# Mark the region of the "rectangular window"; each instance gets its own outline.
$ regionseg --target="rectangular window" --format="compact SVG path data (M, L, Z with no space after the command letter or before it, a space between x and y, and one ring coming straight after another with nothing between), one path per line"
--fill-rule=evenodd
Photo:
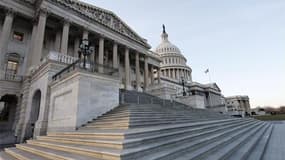
M16 30L13 34L13 39L18 41L22 42L24 38L24 34L19 32L16 32Z
M17 73L18 63L13 61L8 61L7 68L7 70L6 70L8 74L16 74Z

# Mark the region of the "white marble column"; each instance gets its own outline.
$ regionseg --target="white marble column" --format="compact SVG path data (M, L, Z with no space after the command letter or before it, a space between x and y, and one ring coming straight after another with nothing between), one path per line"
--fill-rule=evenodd
M149 57L145 56L144 65L144 89L145 91L148 87L148 76L149 72L148 67L148 58Z
M100 37L99 42L99 54L98 61L99 65L103 65L104 64L103 60L104 62L104 38L102 37ZM103 73L104 68L101 66L99 66L99 71L98 69L99 73Z
M140 83L140 65L139 56L139 52L136 52L136 58L135 56L136 60L135 59L136 63L135 61L136 65L136 88L138 92L139 90L141 81Z
M179 80L180 79L179 70L180 69L176 69L176 79Z
M62 33L63 32L59 31L56 33L55 44L54 46L56 47L54 47L55 51L60 52L61 45L61 41Z
M25 74L28 75L30 71L31 70L29 70L32 64L32 52L34 47L37 31L37 24L38 23L34 22L33 26L31 39L29 48L29 52L27 54L27 58L26 56L27 62L25 63L27 63L25 68L26 70L25 69Z
M82 39L88 39L89 35L88 29L87 31L86 28L83 32Z
M113 68L116 68L117 70L118 66L118 44L115 42L114 41L113 48Z
M151 85L155 84L154 83L154 69L153 65L150 65L151 72L150 70Z
M78 53L80 45L80 38L75 38L74 43L74 47L73 52L74 50L73 55L73 57L78 57L79 54Z
M126 90L130 89L130 68L129 53L129 48L126 47L125 50L125 89L128 89Z
M167 69L168 73L168 76L166 77L171 78L171 73L170 69Z
M4 70L5 63L4 61L7 50L9 40L10 40L11 31L13 23L14 17L14 15L12 11L8 11L6 14L6 15L3 26L1 33L0 42L0 70Z
M172 72L172 78L175 79L175 69L173 67Z
M70 27L70 23L66 20L65 19L63 26L62 36L61 41L61 51L59 51L63 54L66 54L67 56L68 47L69 31Z
M37 32L34 47L34 49L32 53L32 65L30 66L34 67L40 63L42 55L43 44L44 40L46 24L47 16L47 12L45 11L40 11L38 22Z
M161 71L159 67L157 69L157 74L158 84L162 83L161 82L161 78L160 80L161 75Z

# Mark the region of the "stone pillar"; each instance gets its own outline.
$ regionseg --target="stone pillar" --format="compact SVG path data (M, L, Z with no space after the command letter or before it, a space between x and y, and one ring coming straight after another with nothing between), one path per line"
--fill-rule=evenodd
M99 65L103 65L104 64L103 60L104 62L104 38L102 37L100 37L99 42L99 54L98 61ZM99 73L103 73L104 68L101 66L99 66L99 71L98 69Z
M136 65L136 88L138 92L139 90L141 81L140 83L140 65L139 56L139 52L136 52L136 63L135 61Z
M171 78L171 74L170 69L167 69L168 73L168 76L166 77Z
M62 33L63 32L59 31L56 33L55 44L54 46L56 47L54 47L55 51L60 52L61 45L61 41Z
M161 73L161 71L159 67L157 69L157 74L158 84L162 83L161 82L161 78L160 80L161 75L160 77Z
M47 16L47 12L45 11L40 11L38 22L38 25L36 37L34 47L32 54L32 64L31 66L33 67L39 64L41 60L43 44L45 32Z
M89 35L89 34L88 30L84 30L83 32L82 39L88 39Z
M0 39L0 70L3 70L4 72L5 60L5 55L7 51L8 43L10 39L11 31L13 23L14 17L14 15L12 11L8 11L5 18Z
M175 79L175 69L173 67L172 72L172 78Z
M130 68L129 53L129 48L126 47L125 50L125 89L130 89Z
M148 58L149 57L145 56L144 65L144 91L145 89L145 92L148 87L148 76L149 72L148 67Z
M32 62L32 53L34 46L34 44L37 42L35 42L37 31L37 24L38 23L34 22L32 32L31 40L30 42L29 51L26 58L27 59L27 63L25 73L27 75L29 74L29 70L31 66Z
M180 78L179 69L177 69L176 72L176 79L179 80Z
M76 38L74 41L74 50L73 57L78 57L79 54L78 53L80 45L80 38Z
M113 48L113 68L116 68L117 70L118 66L118 44L115 42L114 41Z
M70 27L70 23L66 20L64 22L62 34L61 43L61 48L60 52L63 54L67 54L68 47L69 31Z
M154 76L153 72L154 74L154 69L153 65L149 66L151 67L151 70L150 73L151 71L150 75L151 81L151 85L155 84L154 83Z

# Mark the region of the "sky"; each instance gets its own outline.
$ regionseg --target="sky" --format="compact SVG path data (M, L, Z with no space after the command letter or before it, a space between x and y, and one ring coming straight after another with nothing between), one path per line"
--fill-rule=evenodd
M194 81L202 83L209 83L209 76L203 72L209 67L210 72L211 82L216 82L221 89L224 96L241 95L249 95L251 107L262 106L272 106L277 107L281 105L285 105L285 0L178 0L81 0L102 8L113 11L117 15L142 37L147 39L153 51L160 42L160 37L162 30L162 24L166 25L166 31L169 35L169 40L179 48L188 61L187 63L192 69L192 76Z

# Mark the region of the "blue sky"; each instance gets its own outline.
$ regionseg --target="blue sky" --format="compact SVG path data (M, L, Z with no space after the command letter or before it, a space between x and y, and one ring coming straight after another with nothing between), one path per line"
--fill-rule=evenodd
M160 43L160 35L162 31L162 24L166 24L166 30L169 35L170 41L179 47L188 60L188 64L193 70L192 76L194 81L205 83L209 83L209 78L203 71L210 68L211 80L217 83L225 96L238 95L249 95L252 107L268 105L273 106L285 105L285 0L178 0L180 1L169 0L82 0L103 8L113 11L140 35L148 40L149 44L154 48Z

